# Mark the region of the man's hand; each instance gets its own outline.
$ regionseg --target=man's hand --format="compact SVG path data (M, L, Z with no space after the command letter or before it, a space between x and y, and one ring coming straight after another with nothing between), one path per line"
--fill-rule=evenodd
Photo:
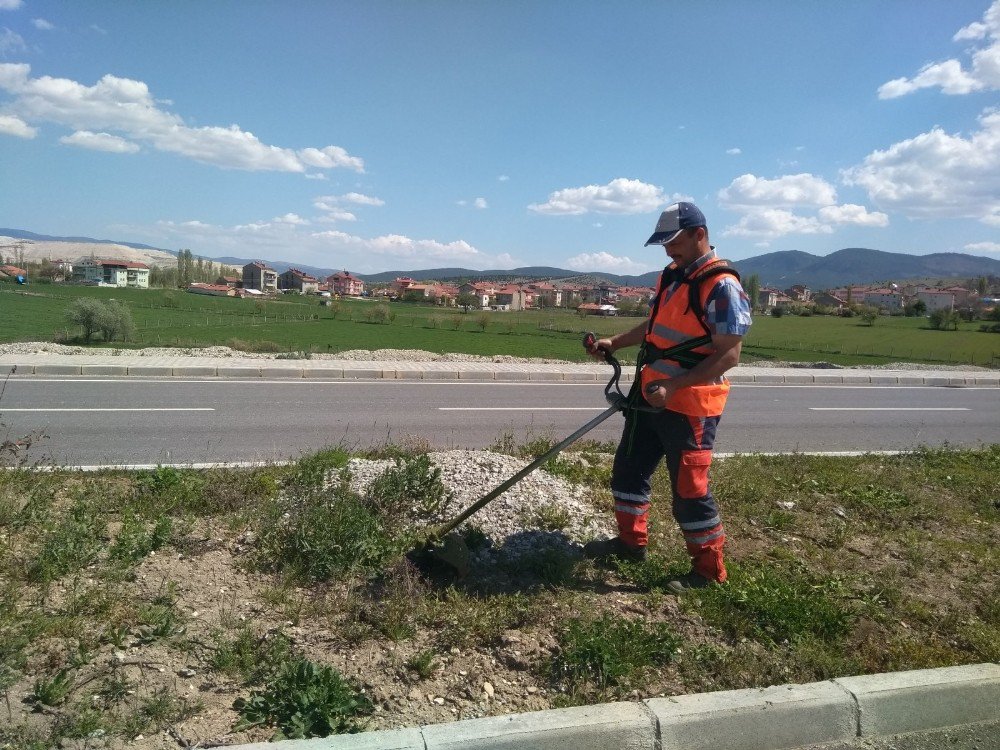
M676 383L669 379L652 381L647 385L643 394L646 401L652 406L658 408L666 408L667 404L677 388Z
M596 359L603 361L605 360L605 353L610 353L614 351L614 347L610 338L596 339L591 346L587 350L590 355Z

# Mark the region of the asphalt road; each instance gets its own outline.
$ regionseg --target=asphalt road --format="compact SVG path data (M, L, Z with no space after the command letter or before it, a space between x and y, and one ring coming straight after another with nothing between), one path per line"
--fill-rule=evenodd
M532 436L565 437L605 409L602 384L448 383L400 381L236 381L212 379L68 378L9 378L0 401L0 438L21 436L38 429L47 436L35 454L44 453L59 465L191 463L286 459L333 444L360 447L419 439L436 448L487 448L507 433L519 442ZM923 445L972 446L1000 442L1000 388L736 385L733 389L716 446L719 452L813 452L907 450ZM587 436L596 440L617 441L623 420L616 414Z

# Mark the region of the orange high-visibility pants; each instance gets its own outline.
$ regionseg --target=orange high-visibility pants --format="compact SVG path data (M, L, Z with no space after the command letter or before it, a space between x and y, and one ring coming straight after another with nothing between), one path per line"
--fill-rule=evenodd
M616 519L622 541L634 546L645 546L648 541L647 521L651 497L651 477L662 459L666 460L672 486L672 513L679 526L695 571L713 581L723 582L727 578L723 553L725 534L718 508L709 485L709 473L716 430L721 416L695 417L665 410L661 412L630 412L615 456L611 484Z

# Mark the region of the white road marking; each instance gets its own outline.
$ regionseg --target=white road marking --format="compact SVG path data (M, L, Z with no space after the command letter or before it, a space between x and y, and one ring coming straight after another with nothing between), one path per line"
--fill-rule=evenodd
M970 411L971 409L964 407L808 407L809 410L818 411Z
M131 408L63 408L0 408L0 412L55 412L59 413L68 412L196 412L215 411L215 409L207 407L177 408L143 408L139 407Z

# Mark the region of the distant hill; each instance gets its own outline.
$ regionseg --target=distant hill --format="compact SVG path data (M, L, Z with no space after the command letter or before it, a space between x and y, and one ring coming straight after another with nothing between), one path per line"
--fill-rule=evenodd
M939 253L919 256L861 248L845 248L825 256L816 256L799 251L776 252L734 262L736 268L744 278L757 274L763 284L785 289L797 283L816 289L832 288L849 284L868 284L883 281L896 281L926 279L966 278L984 276L1000 276L1000 260L956 253Z
M861 248L845 248L822 257L796 250L774 252L733 262L744 279L756 273L763 284L784 289L800 283L816 290L853 284L926 279L970 278L984 276L1000 277L1000 260L957 253L938 253L919 256ZM405 275L417 281L455 281L473 279L487 279L499 282L547 279L581 284L605 281L624 286L656 286L660 271L638 275L619 275L603 272L581 272L557 267L529 266L512 269L475 270L455 267L390 271L372 274L354 274L368 283L385 283ZM0 228L0 247L25 239L24 256L29 260L62 258L71 262L91 255L104 258L135 260L159 267L176 263L176 252L141 244L80 237L57 237L14 229ZM322 279L342 269L316 267L294 262L261 259L280 273L293 267ZM233 257L203 257L208 260L238 268L255 259ZM6 257L11 251L0 250Z
M102 244L117 245L142 250L153 250L170 253L176 256L175 252L138 243L122 242L84 237L64 237L43 235L21 230L4 228L0 228L0 236L16 239L22 239L34 242L64 242L80 244Z

